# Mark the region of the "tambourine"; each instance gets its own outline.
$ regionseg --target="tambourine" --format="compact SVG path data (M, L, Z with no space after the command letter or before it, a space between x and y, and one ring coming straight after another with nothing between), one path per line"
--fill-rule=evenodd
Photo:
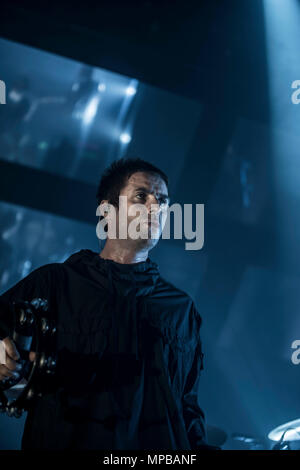
M18 417L22 416L23 412L28 410L36 399L46 393L50 386L51 382L51 377L54 375L57 361L56 352L56 327L54 321L50 318L47 299L36 298L31 301L22 301L12 302L11 307L14 322L9 337L13 340L20 355L20 359L16 362L21 364L18 378L12 377L0 382L0 411L12 417ZM29 351L35 352L36 356L34 361L29 361Z

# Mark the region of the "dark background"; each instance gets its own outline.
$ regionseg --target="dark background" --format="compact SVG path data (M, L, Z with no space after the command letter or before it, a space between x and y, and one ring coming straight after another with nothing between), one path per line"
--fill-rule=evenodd
M0 78L12 89L15 76L30 76L29 102L45 96L67 96L82 64L88 64L100 81L122 87L138 84L137 93L125 107L117 92L109 89L87 139L76 140L77 128L71 118L71 106L44 105L28 123L16 128L18 148L12 147L8 129L0 148L2 257L2 291L38 265L62 260L73 251L85 247L97 250L95 207L96 184L104 168L115 159L125 155L137 155L159 166L169 175L172 202L205 204L205 245L201 251L186 251L182 240L162 240L150 255L159 265L163 275L193 296L202 315L205 364L202 380L201 400L208 422L225 430L229 437L224 448L248 448L231 437L234 432L259 439L265 449L271 447L266 435L276 426L299 417L299 368L291 362L291 343L300 337L299 304L300 257L299 242L299 173L300 107L291 103L292 82L300 78L299 37L300 3L296 0L215 0L191 2L178 1L107 2L71 4L64 2L5 2L1 7ZM2 449L16 448L23 423L2 417L0 423ZM131 132L132 140L124 148L110 131L116 121ZM36 245L45 247L37 255ZM78 156L74 170L72 157Z

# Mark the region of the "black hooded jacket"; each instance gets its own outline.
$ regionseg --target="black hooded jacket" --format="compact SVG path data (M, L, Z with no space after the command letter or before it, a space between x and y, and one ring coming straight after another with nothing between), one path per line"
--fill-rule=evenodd
M28 413L22 443L23 449L190 449L195 450L205 444L204 414L199 405L199 386L200 372L203 368L203 356L200 337L201 318L192 299L184 292L170 284L160 276L158 265L149 259L143 262L128 264L121 264L101 258L98 253L87 250L81 250L62 263L49 264L37 269L0 297L0 333L3 339L9 333L11 326L10 302L14 300L32 300L35 296L48 299L51 314L57 323L57 338L58 362L54 388L43 396Z

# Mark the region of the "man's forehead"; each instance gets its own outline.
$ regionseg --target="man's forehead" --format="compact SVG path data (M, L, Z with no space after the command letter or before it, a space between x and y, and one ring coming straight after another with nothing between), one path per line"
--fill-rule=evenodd
M127 186L134 187L139 188L137 187L144 186L150 189L155 189L166 194L168 193L167 187L165 182L160 175L143 172L137 172L133 174L132 174L128 180Z

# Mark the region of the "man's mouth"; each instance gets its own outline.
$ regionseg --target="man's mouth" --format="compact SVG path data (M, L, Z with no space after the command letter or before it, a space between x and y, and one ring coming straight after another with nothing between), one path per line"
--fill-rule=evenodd
M154 221L149 220L149 226L154 226L152 227L159 228L160 226L160 222L158 220L154 220Z
M150 218L147 222L147 220L143 221L144 224L148 224L149 228L151 227L156 228L160 228L160 222L157 220L151 221L151 220Z

